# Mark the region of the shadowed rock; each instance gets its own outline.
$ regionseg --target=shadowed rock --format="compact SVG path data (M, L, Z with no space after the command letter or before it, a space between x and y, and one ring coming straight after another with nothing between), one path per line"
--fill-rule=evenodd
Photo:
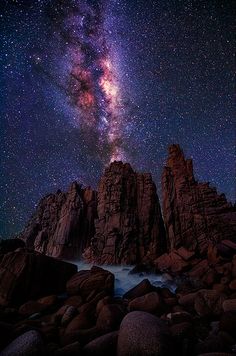
M232 204L227 202L224 194L219 195L215 188L210 187L208 183L199 183L195 180L193 172L193 165L191 159L185 159L183 152L178 145L173 145L169 147L169 155L162 176L163 206L163 211L167 234L168 248L172 249L180 247L185 247L191 250L196 250L201 253L205 253L209 242L215 243L223 239L233 239L236 235L236 211Z

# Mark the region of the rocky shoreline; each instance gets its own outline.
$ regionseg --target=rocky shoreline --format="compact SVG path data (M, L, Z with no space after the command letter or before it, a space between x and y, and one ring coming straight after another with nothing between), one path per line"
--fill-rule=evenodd
M14 249L14 242L11 248L0 255L0 327L1 339L0 343L1 355L119 355L198 355L209 354L234 355L236 350L236 245L225 240L221 245L209 247L206 259L196 258L194 254L182 249L182 264L169 255L159 257L154 266L139 265L131 272L140 274L154 269L160 273L165 273L166 278L173 279L178 283L175 294L167 288L155 287L149 282L148 276L121 297L114 296L114 275L102 267L93 266L90 270L77 270L76 266L25 248Z
M162 176L162 210L151 173L136 173L128 163L112 162L101 178L97 191L83 187L74 181L67 192L58 191L43 198L22 233L14 239L4 240L0 244L0 356L78 355L85 356L139 356L178 355L182 356L207 355L236 355L236 208L207 183L199 183L194 177L192 160L186 159L179 145L171 145ZM135 265L131 272L142 280L130 290L115 293L115 277L107 265L118 266ZM159 286L151 282L151 275L161 275L167 284ZM82 261L93 266L89 269L79 268L67 260Z

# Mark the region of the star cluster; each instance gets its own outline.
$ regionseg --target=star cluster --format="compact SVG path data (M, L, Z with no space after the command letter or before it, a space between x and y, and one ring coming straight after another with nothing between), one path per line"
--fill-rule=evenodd
M130 162L135 169L152 172L160 193L160 177L169 144L178 143L182 146L187 156L193 158L197 178L212 183L233 202L235 198L235 161L234 148L235 140L233 95L234 89L234 76L233 2L212 0L176 0L99 0L2 0L0 5L1 39L2 50L0 54L1 80L1 154L0 235L5 237L16 233L21 229L42 196L59 188L66 189L69 183L74 180L95 187L105 165L116 159Z

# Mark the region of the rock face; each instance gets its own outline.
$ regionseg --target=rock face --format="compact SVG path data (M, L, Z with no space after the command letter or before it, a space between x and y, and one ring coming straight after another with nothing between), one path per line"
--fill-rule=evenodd
M137 263L146 259L151 259L165 251L165 231L155 184L152 180L151 174L134 172L130 165L119 162L113 162L106 170L100 181L98 189L98 218L96 222L96 234L92 239L90 248L86 250L84 256L88 261L103 264L130 264Z
M7 305L11 303L18 305L23 302L40 296L60 293L64 291L66 286L66 282L77 272L77 267L70 263L65 262L37 253L23 249L13 252L8 253L2 256L0 267L0 305Z
M199 251L201 253L205 253L209 242L217 243L223 239L231 240L236 235L236 209L226 199L224 194L218 195L216 189L209 186L209 183L198 183L194 177L192 160L188 159L186 160L182 151L178 145L173 145L169 147L169 155L162 177L163 205L163 212L167 235L168 249L172 249L180 247L186 247L187 249Z
M50 194L43 198L40 202L35 213L22 233L19 237L26 242L27 247L33 248L37 251L51 256L56 257L71 259L80 257L84 249L89 245L91 237L94 235L94 220L97 214L96 209L97 201L96 196L96 192L89 188L82 189L80 185L75 182L69 187L68 193L64 193L59 190L56 194Z

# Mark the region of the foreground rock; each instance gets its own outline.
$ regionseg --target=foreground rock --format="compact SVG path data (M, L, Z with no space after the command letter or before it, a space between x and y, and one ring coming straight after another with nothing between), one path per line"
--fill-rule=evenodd
M95 231L94 224L94 220L97 215L96 207L97 203L96 192L89 188L83 189L78 183L74 182L69 188L68 192L64 193L59 190L56 194L50 194L46 196L40 201L36 211L19 237L24 240L27 246L47 255L68 259L79 258L86 247L89 246L91 237L93 236Z
M90 296L91 298L97 295L98 293L103 292L108 295L112 295L114 291L114 275L110 272L98 267L93 266L90 270L84 270L80 271L73 276L67 283L66 287L68 294L73 295L79 294L82 298L86 300Z
M28 300L52 294L57 294L65 291L66 282L68 281L70 277L76 273L77 269L75 265L61 261L55 259L44 255L23 249L3 255L0 265L0 305L14 304L18 305Z
M25 246L25 242L22 240L17 238L13 238L11 239L0 239L0 255L3 254L5 254L9 252L12 252L19 248L24 248Z
M96 222L96 234L92 240L90 248L85 252L84 257L90 262L101 264L133 264L154 258L164 252L166 247L165 240L165 232L158 198L155 185L150 174L146 173L142 174L134 172L130 165L119 162L113 162L106 170L100 181L98 189L98 219Z
M40 356L44 354L45 354L45 350L44 343L40 334L36 331L32 330L25 333L17 338L11 343L1 352L1 356Z
M167 234L167 243L169 249L184 247L191 250L199 251L201 254L206 252L209 242L215 243L224 239L230 240L235 238L236 234L236 209L226 199L224 194L217 194L216 189L209 186L209 183L198 183L194 177L192 160L188 159L186 160L182 151L178 145L173 145L169 147L169 156L162 177L163 207L163 211Z
M135 311L128 314L123 320L121 324L118 338L117 353L118 356L127 356L134 355L138 356L163 355L170 355L171 347L168 330L163 321L156 317L148 313Z
M116 331L109 333L99 337L95 339L86 345L83 350L85 356L93 356L112 355L116 355L116 348L117 346L118 332Z

